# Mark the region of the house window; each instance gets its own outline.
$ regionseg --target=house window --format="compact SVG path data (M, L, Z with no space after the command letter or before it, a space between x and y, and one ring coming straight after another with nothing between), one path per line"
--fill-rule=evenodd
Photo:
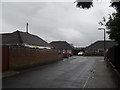
M102 49L98 49L99 54L100 52L104 52L104 50Z
M98 53L99 52L97 48L95 51L95 53Z
M71 53L71 50L67 50L67 53Z
M60 49L59 51L58 49L58 53L61 53Z
M66 50L64 48L63 53L66 53Z

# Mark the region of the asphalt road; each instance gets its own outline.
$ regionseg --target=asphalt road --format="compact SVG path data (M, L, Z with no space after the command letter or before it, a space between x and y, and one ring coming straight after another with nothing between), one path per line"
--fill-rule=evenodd
M95 66L97 61L99 60L103 60L103 57L86 57L78 56L74 56L67 59L66 59L50 64L29 69L23 72L18 75L17 75L10 77L3 78L3 83L2 81L3 88L83 88L85 87L87 83L89 78L94 70L94 66Z

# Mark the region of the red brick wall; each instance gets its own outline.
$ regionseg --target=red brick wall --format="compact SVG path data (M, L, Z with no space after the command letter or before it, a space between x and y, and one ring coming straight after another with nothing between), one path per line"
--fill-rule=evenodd
M0 44L0 74L2 71L2 46Z
M40 63L40 65L45 63L49 63L55 61L61 60L62 58L62 56L57 54L59 53L58 52L54 50L47 50L43 49L45 50L35 49L20 47L10 47L9 50L9 65L10 69L24 68L27 67L35 65L39 65Z
M2 53L0 53L2 55L1 59L2 57L2 72L10 70L9 69L9 47L5 46L0 46L0 50L2 50Z

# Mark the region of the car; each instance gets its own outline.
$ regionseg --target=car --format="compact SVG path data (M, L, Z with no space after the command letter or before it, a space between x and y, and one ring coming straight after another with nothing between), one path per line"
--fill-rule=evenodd
M78 54L78 56L83 56L84 54L84 52L80 51Z
M63 55L64 58L67 58L73 56L73 54L71 53L62 53L59 55Z

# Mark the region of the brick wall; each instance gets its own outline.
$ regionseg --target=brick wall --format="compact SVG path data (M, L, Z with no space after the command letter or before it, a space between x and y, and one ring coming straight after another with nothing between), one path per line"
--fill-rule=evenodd
M1 58L2 62L1 60L2 64L2 72L10 70L9 69L9 47L5 46L0 46L0 51L1 49L2 53L0 53L2 57Z
M2 71L2 46L0 46L0 74Z
M9 67L10 69L14 69L25 68L30 66L39 65L46 63L51 63L49 62L57 61L62 59L62 56L57 54L59 53L55 50L48 50L44 49L44 50L39 49L35 49L22 47L10 47L9 50Z

